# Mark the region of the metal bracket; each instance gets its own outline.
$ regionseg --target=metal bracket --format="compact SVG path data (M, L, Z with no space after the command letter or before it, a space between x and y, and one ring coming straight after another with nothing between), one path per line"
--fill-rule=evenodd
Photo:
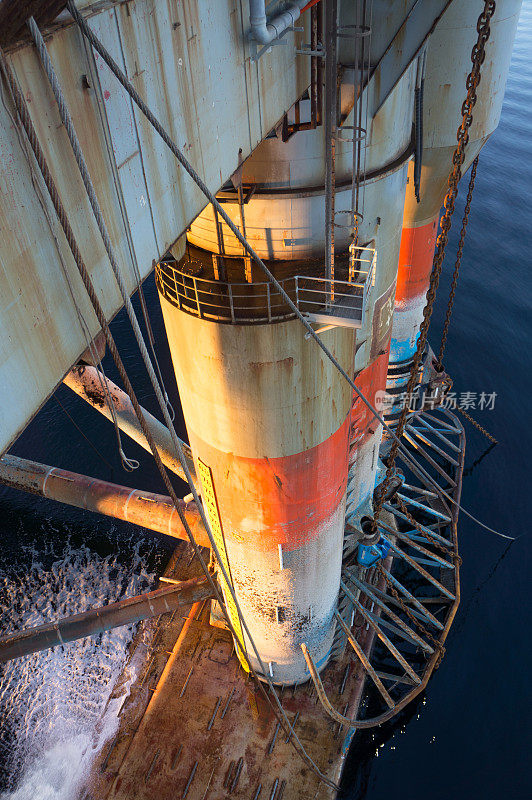
M311 49L310 43L304 43L301 49L296 49L294 53L298 54L310 56L320 57L324 60L326 56L326 52L322 45L318 44L318 46L316 50Z
M282 38L289 32L304 32L304 27L296 27L290 26L283 31L278 37L257 51L257 43L253 41L255 45L255 53L250 56L250 62L255 63L266 53L271 53L272 46L285 45L288 43Z
M337 140L341 142L347 143L352 142L360 142L365 141L367 133L365 129L361 127L357 126L347 125L342 125L341 127L337 128L336 135ZM353 132L353 137L343 136L342 133L346 131L351 129Z

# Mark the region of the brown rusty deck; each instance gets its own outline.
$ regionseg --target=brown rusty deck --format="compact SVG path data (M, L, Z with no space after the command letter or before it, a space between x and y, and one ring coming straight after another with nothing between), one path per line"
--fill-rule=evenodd
M150 630L151 644L145 648L146 629L139 632L134 657L144 661L145 666L122 708L118 733L114 740L106 743L95 764L89 783L81 796L84 800L177 800L212 800L229 797L251 800L297 800L334 797L334 792L323 784L301 759L283 731L255 681L243 672L235 655L231 636L227 631L209 624L209 601L192 607L187 614L183 610L160 617ZM309 754L329 777L338 782L346 749L345 734L325 713L319 704L313 684L278 691L289 720L297 719L295 730ZM352 713L360 698L363 676L354 671L359 668L347 655L326 669L322 676L331 701L340 709ZM197 561L175 571L183 578L198 572ZM179 565L189 562L189 545L180 545ZM350 670L349 681L344 680L346 669Z

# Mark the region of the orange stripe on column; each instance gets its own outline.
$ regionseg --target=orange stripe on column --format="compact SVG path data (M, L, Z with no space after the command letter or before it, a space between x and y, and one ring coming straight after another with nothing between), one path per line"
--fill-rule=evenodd
M293 455L274 458L245 458L215 449L192 434L191 443L194 453L211 468L226 538L244 542L253 550L266 551L276 550L279 544L286 550L295 550L320 535L323 523L329 520L342 501L346 490L350 413L339 429L325 441L310 449Z
M399 260L395 302L397 307L402 308L408 305L410 301L426 293L428 286L433 260L437 231L438 214L432 221L425 225L412 228L404 227L402 231Z
M375 407L375 397L376 393L385 389L386 385L390 346L389 341L386 350L380 355L367 367L358 374L355 379L355 384L371 404ZM351 415L351 427L350 440L352 444L361 444L369 438L376 430L379 423L358 395L354 394Z

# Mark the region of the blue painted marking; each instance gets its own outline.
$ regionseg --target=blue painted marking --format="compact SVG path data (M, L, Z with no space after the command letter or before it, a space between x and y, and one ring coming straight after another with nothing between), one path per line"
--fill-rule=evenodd
M390 352L390 363L399 363L413 357L416 351L417 341L419 337L419 333L418 332L412 345L409 338L407 341L393 338L391 339Z
M357 562L362 566L370 567L379 560L385 558L390 549L390 543L382 537L374 545L365 545L359 544L357 555Z

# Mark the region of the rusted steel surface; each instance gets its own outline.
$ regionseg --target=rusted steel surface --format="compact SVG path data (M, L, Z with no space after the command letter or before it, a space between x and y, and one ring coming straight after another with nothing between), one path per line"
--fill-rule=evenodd
M422 413L413 418L421 428L412 425L411 430L417 441L405 436L405 443L411 453L416 453L429 470L437 465L419 446L419 440L446 464L449 472L439 484L451 489L454 505L433 493L432 499L424 504L412 498L399 494L386 505L386 520L380 519L381 531L392 548L385 560L366 571L356 564L344 563L342 592L357 608L353 631L339 620L341 627L360 658L362 668L373 681L380 694L380 713L373 711L360 718L340 711L328 697L309 653L304 654L321 702L326 712L333 720L356 729L373 728L389 720L422 692L445 653L445 643L460 601L460 558L458 553L457 524L465 450L465 437L463 429L455 416L447 411L436 410L434 422L447 426L454 441L440 436L446 443L441 447L428 437L435 434L434 428L428 429ZM378 625L388 626L389 619L393 619L392 632L397 624L407 636L401 636L403 656L387 638ZM377 664L387 670L389 652L402 667L398 675L380 671ZM387 649L378 654L370 655L377 636ZM420 512L437 521L434 525L420 524ZM416 493L416 488L405 484L405 491ZM377 615L372 618L367 615L375 611L375 603L379 607ZM405 501L417 515L417 520L406 507ZM412 556L405 552L405 547L413 548ZM419 553L428 556L429 560L419 559ZM423 654L415 647L416 643L421 646ZM404 640L411 638L405 649ZM354 587L351 592L345 583ZM426 564L431 573L420 564ZM421 633L413 632L411 625ZM396 626L395 634L402 632Z
M452 157L456 143L456 132L462 118L461 108L466 92L466 78L471 68L471 49L477 38L476 25L478 10L477 5L462 1L453 3L443 16L428 43L423 105L423 156L419 204L416 200L411 179L406 191L404 225L406 229L428 224L439 212L447 189ZM486 55L482 68L482 78L477 89L477 99L461 174L464 174L499 121L515 32L522 0L498 0L490 26L490 37L486 47Z
M191 603L204 601L212 596L212 591L205 576L182 582L177 585L163 587L143 595L128 598L97 608L49 623L19 631L0 637L0 663L4 662L88 636L95 635L120 626L133 624L141 620L155 617Z
M106 379L110 397L115 411L119 428L146 450L150 451L149 445L141 429L130 399L126 393L110 380L104 378L97 368L85 364L74 367L65 377L63 383L108 419L113 420L103 386ZM183 469L175 452L170 433L165 425L144 409L144 415L158 448L163 463L172 471L181 478L186 481ZM195 468L190 448L184 441L182 446L192 476L195 480Z
M289 684L302 680L306 666L298 644L306 637L325 664L334 632L332 613L339 585L348 459L348 441L351 390L318 348L309 348L300 321L280 322L274 325L220 325L180 311L161 295L160 300L183 409L198 474L207 471L214 486L212 507L221 520L209 520L222 530L236 594L262 658L274 682ZM322 334L346 370L353 371L354 337L352 329L336 328Z
M372 115L380 108L412 62L419 53L448 7L452 4L453 0L426 0L422 3L414 3L398 30L381 56L371 72L370 81L372 85L370 109ZM454 5L465 5L459 3Z
M89 800L156 800L172 800L185 794L193 800L220 800L230 795L243 800L254 798L260 785L262 797L278 796L279 787L284 783L283 799L332 798L333 793L319 782L312 772L302 765L255 683L239 667L229 632L209 626L209 608L198 603L184 619L177 615L163 625L164 644L155 649L158 673L150 672L150 659L121 711L121 725L115 738L105 746L93 767L86 789ZM279 690L281 702L304 746L326 775L337 782L354 732L334 723L320 706L314 687L308 683L298 687ZM347 649L320 674L324 689L333 707L350 719L357 717L366 679L364 668L351 650ZM356 614L352 631L365 655L370 659L376 640L376 625L380 623L380 610L363 591L358 596L367 613L372 612L374 623L371 627L361 613ZM428 649L425 672L407 694L410 699L422 692L441 655L437 649ZM363 577L376 593L387 591L381 570L372 566ZM455 583L455 600L447 606L441 640L445 640L459 603L459 583ZM454 422L462 451L454 496L460 502L460 476L463 463L463 432L455 418ZM175 576L190 574L186 556L181 558ZM451 515L452 545L456 549L456 514ZM390 571L392 559L389 555L383 565ZM400 700L386 718L405 704ZM393 526L391 514L382 517ZM454 574L458 579L458 558Z
M51 23L66 6L66 0L0 0L0 45L4 46L11 44L18 39L27 37L26 21L29 17L33 16L38 24L46 26Z
M247 3L243 0L201 4L193 0L177 3L155 3L146 0L108 5L94 4L90 7L90 24L134 82L170 134L179 142L210 188L215 192L239 165L239 153L245 159L310 83L310 65L294 54L294 47L277 47L257 64L250 62L246 35ZM7 96L0 105L0 178L3 188L0 203L0 251L4 268L0 277L0 329L5 346L0 373L0 403L7 411L0 420L0 453L6 449L86 347L64 271L93 337L98 330L62 237L58 235L54 215L41 193ZM87 49L73 24L56 28L46 44L62 86L129 292L136 288L135 262L143 278L151 271L153 261L175 242L204 205L204 198L144 120L139 117L107 68ZM23 92L73 228L109 319L120 309L121 301L50 91L31 46L24 45L10 51L11 64ZM287 41L303 38L305 34L287 34Z
M173 800L186 794L187 800L216 800L230 796L238 800L252 800L261 785L261 798L278 797L282 784L284 800L333 799L334 791L319 783L317 777L303 765L257 685L239 667L229 632L208 626L208 608L197 603L184 622L177 618L171 623L175 642L161 678L153 688L153 693L142 719L132 713L131 727L122 724L116 740L118 746L107 745L93 768L87 787L89 797L100 800L156 800ZM295 689L286 689L280 693L282 705L307 751L329 777L338 780L345 753L344 734L334 727L316 704L317 698L312 685L305 684ZM323 679L331 696L340 707L349 700L349 686L340 693L343 673L351 658L347 658L326 669ZM121 717L131 713L127 700Z
M35 494L63 503L95 512L177 538L189 541L170 497L114 484L105 481L5 454L0 460L0 483L17 489ZM180 506L198 544L205 547L211 546L195 503L182 500Z
M412 164L406 189L390 360L391 364L401 363L413 357L418 339L433 262L440 210L447 191L453 153L456 146L456 132L462 117L461 107L466 91L466 77L471 67L471 50L476 37L477 6L469 3L455 2L442 17L428 43L423 105L424 109L423 123L424 139L419 203L415 195ZM486 57L482 65L482 78L478 87L476 103L462 170L464 174L498 123L521 0L499 0L490 27L490 37L486 47ZM394 376L390 375L390 389L396 386Z

